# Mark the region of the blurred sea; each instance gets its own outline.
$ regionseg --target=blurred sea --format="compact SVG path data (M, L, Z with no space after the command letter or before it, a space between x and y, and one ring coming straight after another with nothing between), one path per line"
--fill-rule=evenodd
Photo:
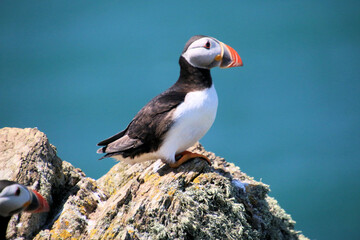
M170 86L177 80L179 72L178 59L186 42L192 35L203 34L215 37L237 50L244 62L244 67L231 69L213 69L212 74L219 98L219 108L215 124L201 142L208 150L233 162L249 175L270 185L271 194L297 222L296 228L312 239L360 239L360 206L360 127L360 1L354 1L233 1L184 1L169 3L162 2L84 1L5 1L0 2L0 127L39 127L56 147L61 158L80 168L90 177L99 178L116 163L110 159L99 161L96 152L98 142L125 128L137 111L153 97Z

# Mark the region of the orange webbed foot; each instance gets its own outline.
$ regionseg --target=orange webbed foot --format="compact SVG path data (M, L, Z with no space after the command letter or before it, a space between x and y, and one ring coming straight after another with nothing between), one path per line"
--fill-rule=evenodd
M196 153L194 153L187 151L185 151L175 156L175 158L179 156L181 156L181 158L174 163L168 164L171 168L176 168L183 164L191 159L199 157L200 158L204 159L210 165L211 165L211 161L204 155Z

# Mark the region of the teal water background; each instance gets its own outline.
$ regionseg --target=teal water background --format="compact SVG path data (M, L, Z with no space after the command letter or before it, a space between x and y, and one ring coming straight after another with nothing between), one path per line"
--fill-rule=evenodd
M58 156L82 169L89 177L99 178L116 163L110 159L98 161L96 143L123 129L142 106L153 97L176 82L179 72L178 59L186 42L192 35L203 34L215 37L236 49L245 63L243 68L211 70L219 98L219 106L217 118L212 128L201 141L206 149L233 162L249 175L270 185L271 194L297 222L296 228L312 239L359 239L360 185L360 1L210 1L149 1L145 2L99 1L0 1L0 127L38 127L58 149Z

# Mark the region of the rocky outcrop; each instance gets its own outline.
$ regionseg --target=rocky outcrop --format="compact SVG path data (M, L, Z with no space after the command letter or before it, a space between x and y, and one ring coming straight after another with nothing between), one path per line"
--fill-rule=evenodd
M61 209L64 202L68 198L64 195L69 195L79 181L85 178L85 174L80 170L73 167L70 163L63 161L57 157L55 147L50 144L45 134L35 129L28 129L4 128L0 130L0 179L13 180L28 186L36 190L47 199L51 207L51 212L38 214L21 213L13 216L8 228L7 237L11 239L17 238L24 239L30 239L43 228L49 224L49 219L55 216Z
M11 239L167 239L307 239L294 229L295 222L278 204L276 200L268 196L269 188L268 186L249 177L233 164L204 150L199 143L190 150L207 155L214 165L210 166L203 160L195 159L175 169L170 168L159 160L140 164L130 165L119 163L100 179L96 180L86 177L83 172L57 157L55 147L51 145L45 135L36 129L5 128L0 130L0 179L16 180L37 190L46 197L51 207L51 212L37 214L21 213L12 217L6 236Z

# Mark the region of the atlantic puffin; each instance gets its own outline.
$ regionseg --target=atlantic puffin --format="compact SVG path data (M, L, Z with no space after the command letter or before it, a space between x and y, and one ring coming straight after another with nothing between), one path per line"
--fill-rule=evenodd
M168 89L154 98L141 109L132 120L126 129L98 143L101 147L96 153L107 153L101 159L108 157L131 164L152 160L160 159L174 169L187 161L195 157L203 158L211 165L210 159L203 155L185 151L203 137L213 124L216 115L218 104L218 98L209 69L216 67L225 68L243 66L242 61L238 53L231 47L210 36L196 35L188 40L179 59L180 75L177 81Z
M23 185L13 181L4 180L0 180L0 239L5 239L7 227L10 220L11 216L22 211L30 212L34 213L45 212L49 211L49 206L47 202L44 197L34 190L30 189Z

